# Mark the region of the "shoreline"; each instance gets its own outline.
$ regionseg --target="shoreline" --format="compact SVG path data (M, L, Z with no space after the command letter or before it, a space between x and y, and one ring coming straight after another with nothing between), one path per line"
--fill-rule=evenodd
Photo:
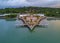
M47 17L47 20L60 20L60 18L58 17Z
M50 17L46 16L47 20L60 20L60 17ZM4 15L0 15L0 19L16 19L16 16L15 18L13 17L14 18L8 17L7 17Z

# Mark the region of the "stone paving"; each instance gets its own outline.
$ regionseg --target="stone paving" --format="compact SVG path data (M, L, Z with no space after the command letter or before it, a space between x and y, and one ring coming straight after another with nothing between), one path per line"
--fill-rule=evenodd
M25 16L21 17L21 18L30 29L32 29L37 25L38 25L40 21L45 17L41 16L36 15L38 16L32 15L28 15L30 16Z

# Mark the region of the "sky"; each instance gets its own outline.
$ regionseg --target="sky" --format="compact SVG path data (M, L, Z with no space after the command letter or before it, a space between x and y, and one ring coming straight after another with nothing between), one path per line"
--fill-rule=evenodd
M55 7L59 8L60 6L60 0L0 0L0 8L7 8L10 7L8 8L14 7L12 8L21 7L27 6L26 7L30 6L43 7Z

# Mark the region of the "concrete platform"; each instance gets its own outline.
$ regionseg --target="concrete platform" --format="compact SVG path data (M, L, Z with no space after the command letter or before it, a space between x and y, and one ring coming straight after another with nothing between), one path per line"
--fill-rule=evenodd
M19 19L22 20L24 23L26 25L32 30L35 26L39 24L42 20L46 18L45 16L35 15L22 15L17 18L21 18Z

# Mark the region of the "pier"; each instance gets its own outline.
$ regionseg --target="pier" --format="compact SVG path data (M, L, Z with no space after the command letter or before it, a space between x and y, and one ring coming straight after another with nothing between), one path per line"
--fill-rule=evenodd
M44 19L47 18L45 16L35 15L20 15L19 14L18 19L23 21L24 24L28 26L31 30L37 25Z

